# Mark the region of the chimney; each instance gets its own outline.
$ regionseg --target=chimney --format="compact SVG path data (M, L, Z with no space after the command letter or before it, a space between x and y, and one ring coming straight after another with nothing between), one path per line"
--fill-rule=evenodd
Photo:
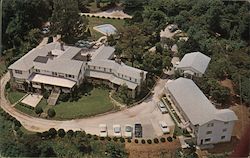
M60 42L61 50L64 51L64 43L62 42Z
M119 64L121 64L121 60L117 55L115 58L115 62Z
M53 57L52 53L53 52L49 51L47 57L48 55L49 59L51 59L52 61Z

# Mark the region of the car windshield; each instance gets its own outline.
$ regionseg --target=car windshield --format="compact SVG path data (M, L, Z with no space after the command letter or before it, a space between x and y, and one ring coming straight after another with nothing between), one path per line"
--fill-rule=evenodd
M125 131L127 132L131 132L132 130L133 129L129 126L126 126Z

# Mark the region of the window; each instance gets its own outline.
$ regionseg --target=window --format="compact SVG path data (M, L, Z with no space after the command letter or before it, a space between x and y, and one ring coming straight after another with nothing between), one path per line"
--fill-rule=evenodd
M223 132L226 132L227 131L226 127L224 130L223 128Z
M95 65L93 68L95 69Z
M211 141L211 138L207 138L206 140L205 138L205 142L207 142Z
M105 73L106 72L106 68L104 68Z
M20 74L22 74L22 71L18 70L15 70L15 73Z
M131 80L131 76L129 79Z
M228 124L228 122L224 122L224 124Z
M101 69L101 67L98 68Z
M225 140L225 136L221 136L222 141L224 138Z
M135 79L135 82L137 82L137 79Z
M215 125L213 123L209 123L208 125L207 123L207 127L213 127Z
M110 72L112 72L112 69L110 69Z
M209 135L207 134L212 134L212 131L207 131L206 134Z

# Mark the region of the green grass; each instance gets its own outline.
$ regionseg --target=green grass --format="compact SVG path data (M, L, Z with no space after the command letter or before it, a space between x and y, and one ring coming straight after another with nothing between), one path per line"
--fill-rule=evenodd
M124 20L114 19L101 18L93 17L87 17L87 18L89 21L89 26L91 34L93 39L96 40L100 38L101 36L105 36L104 35L94 30L93 27L98 25L105 24L109 24L113 25L119 32L122 28L123 29L125 21Z
M8 93L8 99L10 102L12 104L16 102L22 98L26 93L15 91L11 91L9 92Z
M69 102L62 102L56 105L54 108L56 112L56 116L53 118L58 119L68 119L84 117L93 115L106 112L112 110L114 107L109 98L109 92L110 91L99 88L96 88L91 91L91 95L86 96L82 96L78 101Z

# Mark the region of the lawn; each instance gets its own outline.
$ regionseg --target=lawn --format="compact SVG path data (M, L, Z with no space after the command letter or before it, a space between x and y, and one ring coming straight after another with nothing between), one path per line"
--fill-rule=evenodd
M6 66L4 61L0 61L0 76L2 76L6 71Z
M17 91L12 91L8 92L7 96L8 94L8 99L10 102L12 104L16 102L22 98L26 93L21 92Z
M98 25L105 24L109 24L113 25L119 32L124 26L124 22L125 22L124 20L114 19L101 18L93 17L87 17L89 21L89 26L90 30L93 40L97 40L98 39L102 36L104 36L104 35L94 30L93 27Z
M56 105L54 108L56 112L55 120L56 119L68 119L84 117L106 112L112 110L114 107L109 98L109 91L105 89L97 88L96 88L91 91L91 95L86 96L82 96L78 101L68 102L62 102Z

